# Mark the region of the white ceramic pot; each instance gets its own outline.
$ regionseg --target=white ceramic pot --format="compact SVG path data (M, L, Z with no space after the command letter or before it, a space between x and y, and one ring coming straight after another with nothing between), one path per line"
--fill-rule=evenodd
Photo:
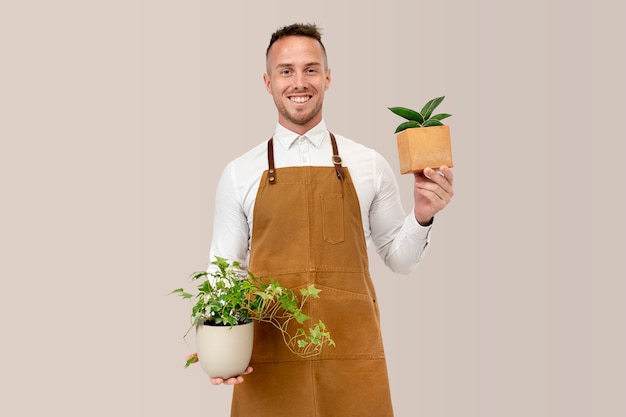
M199 325L196 328L196 344L198 360L204 371L211 377L218 377L227 378L239 375L244 372L249 364L252 353L254 330L254 322L233 326L221 326Z

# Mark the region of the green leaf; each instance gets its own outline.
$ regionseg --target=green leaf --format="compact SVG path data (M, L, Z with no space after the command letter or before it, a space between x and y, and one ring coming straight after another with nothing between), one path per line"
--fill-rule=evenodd
M257 290L254 294L259 297L265 300L269 300L273 298L273 296L264 292L258 291Z
M199 284L197 288L199 292L204 293L208 293L212 290L210 282L207 280Z
M179 288L174 290L169 294L176 294L183 298L184 299L188 299L193 297L193 295L186 292L185 292L183 288Z
M315 327L310 329L310 339L311 337L313 343L318 344L320 343L320 340L322 336L322 333L317 325Z
M208 272L206 271L196 271L190 275L190 279L193 281L197 280L204 277L208 276Z
M432 119L436 120L440 120L440 121L451 116L451 114L445 114L441 113L443 114L439 114L432 116L431 116L429 120Z
M297 310L294 314L294 317L297 322L301 324L305 321L309 320L310 317L302 312L301 310Z
M441 126L444 124L440 121L435 119L428 119L423 125L423 127L430 127L437 126Z
M417 122L421 124L424 121L425 117L421 114L411 109L403 107L389 107L388 109L395 114L400 116L408 120Z
M297 299L294 297L281 297L280 300L279 300L283 309L289 312L295 312L297 309Z
M198 362L198 358L197 354L192 354L187 360L184 367L186 368L190 366L192 364Z
M417 128L422 126L417 122L415 121L409 121L401 124L397 127L394 133L398 133L406 129L411 128Z
M421 112L421 116L422 114L424 120L428 120L430 117L435 108L442 102L445 97L446 96L442 96L433 99L426 103L426 105L422 108Z
M301 289L300 291L303 296L310 296L314 298L319 298L319 292L322 292L313 285L308 286L310 287Z

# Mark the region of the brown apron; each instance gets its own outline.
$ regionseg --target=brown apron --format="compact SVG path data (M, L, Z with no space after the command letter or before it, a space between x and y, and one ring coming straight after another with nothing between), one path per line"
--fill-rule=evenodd
M261 278L272 277L285 286L295 290L313 284L321 290L319 299L309 299L305 313L311 316L311 324L323 320L337 346L325 347L321 355L307 359L298 358L286 348L279 332L268 324L256 323L252 365L255 372L245 377L244 383L234 386L231 417L389 417L393 415L375 291L369 273L368 258L358 198L348 170L342 166L334 137L331 132L335 167L289 167L274 169L273 146L272 138L268 143L268 170L263 173L255 202L249 270Z

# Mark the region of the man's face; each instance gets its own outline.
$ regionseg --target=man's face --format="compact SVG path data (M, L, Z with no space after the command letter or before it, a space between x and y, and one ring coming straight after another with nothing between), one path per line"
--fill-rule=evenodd
M304 133L321 121L322 117L322 106L325 91L329 88L331 79L322 47L315 39L303 36L288 36L277 41L271 46L267 60L268 73L264 74L264 81L268 92L272 95L279 114L279 123L285 127L299 134Z

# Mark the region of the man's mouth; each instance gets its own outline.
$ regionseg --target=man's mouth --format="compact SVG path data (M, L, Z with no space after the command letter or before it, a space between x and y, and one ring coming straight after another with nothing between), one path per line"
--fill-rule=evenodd
M296 103L305 103L309 101L312 96L308 96L308 95L306 96L293 96L289 97L290 100Z

